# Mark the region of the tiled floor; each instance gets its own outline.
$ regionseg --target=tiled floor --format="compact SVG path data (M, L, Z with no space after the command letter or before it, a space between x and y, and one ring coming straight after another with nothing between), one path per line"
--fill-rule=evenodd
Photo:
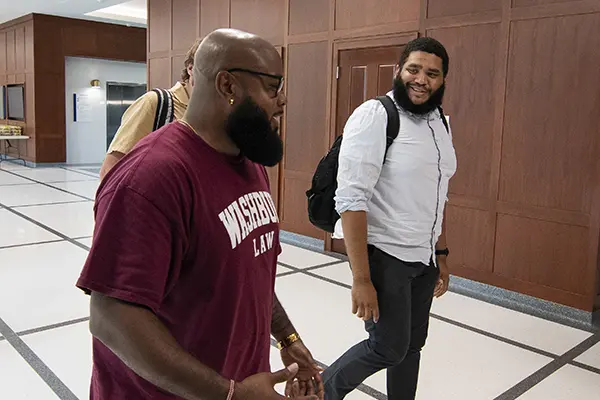
M0 365L0 399L88 399L91 362L91 346L87 323L89 299L73 286L90 246L93 226L92 208L98 181L98 168L46 168L31 169L4 161L0 166ZM600 334L595 334L523 314L453 293L434 302L429 339L423 353L418 400L600 400ZM276 290L297 328L320 363L327 366L349 347L365 337L361 322L350 314L349 291L351 276L348 263L330 256L284 244L279 266ZM352 400L386 399L386 374L382 372L368 379L359 389L347 397ZM277 351L272 348L272 369L282 367Z

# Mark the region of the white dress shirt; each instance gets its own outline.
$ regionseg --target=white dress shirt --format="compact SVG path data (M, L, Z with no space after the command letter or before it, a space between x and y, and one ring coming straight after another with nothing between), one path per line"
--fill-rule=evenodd
M456 171L457 163L451 135L446 130L437 110L425 115L415 115L399 108L400 129L397 137L390 147L383 165L386 141L387 114L382 104L376 99L365 102L354 111L345 125L339 157L338 186L335 197L336 211L340 214L346 211L367 211L368 243L401 260L409 262L421 262L428 265L434 256L435 246L441 233L444 209L447 198L449 181ZM344 238L340 219L335 226L334 238ZM394 98L390 91L387 96Z

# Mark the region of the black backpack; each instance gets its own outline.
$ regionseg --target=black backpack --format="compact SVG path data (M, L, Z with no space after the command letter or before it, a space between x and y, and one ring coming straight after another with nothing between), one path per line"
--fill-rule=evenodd
M174 106L173 97L172 93L168 90L162 89L152 89L157 94L158 98L158 102L153 127L153 131L155 131L174 120Z
M336 223L340 217L336 211L334 198L337 187L338 159L342 140L342 134L335 139L331 148L328 152L320 161L313 176L311 188L306 193L308 201L308 214L310 222L316 227L329 233L333 233ZM388 119L386 129L386 148L383 162L384 164L389 148L399 133L399 114L395 104L391 98L387 96L378 96L376 99L380 101L386 110ZM439 107L441 118L446 130L450 131L442 109Z

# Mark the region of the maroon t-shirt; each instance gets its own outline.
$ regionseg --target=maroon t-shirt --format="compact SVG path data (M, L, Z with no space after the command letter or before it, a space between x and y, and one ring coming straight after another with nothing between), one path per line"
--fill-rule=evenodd
M270 371L270 330L277 258L280 250L278 217L269 190L268 179L264 168L242 157L230 157L217 152L181 123L175 122L145 137L108 175L98 190L95 211L96 222L92 247L77 285L86 292L92 291L147 307L155 313L185 350L226 378L240 381L254 373ZM138 376L98 340L94 339L91 399L177 399Z

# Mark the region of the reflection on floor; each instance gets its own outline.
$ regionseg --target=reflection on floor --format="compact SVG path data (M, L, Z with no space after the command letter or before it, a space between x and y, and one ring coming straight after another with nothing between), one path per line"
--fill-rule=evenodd
M87 324L89 299L73 286L90 246L93 223L92 208L98 181L98 168L29 168L3 161L0 167L0 291L0 395L0 399L89 399L88 391L91 365L90 340ZM551 322L452 293L434 303L429 339L423 354L418 400L471 400L504 399L547 400L585 400L600 399L600 335ZM349 287L351 279L348 263L336 258L285 244L279 267L276 288L278 295L307 344L321 364L328 365L349 347L365 337L362 325L349 311ZM383 372L368 379L349 399L386 399L386 378ZM271 368L276 369L282 365L273 347Z

